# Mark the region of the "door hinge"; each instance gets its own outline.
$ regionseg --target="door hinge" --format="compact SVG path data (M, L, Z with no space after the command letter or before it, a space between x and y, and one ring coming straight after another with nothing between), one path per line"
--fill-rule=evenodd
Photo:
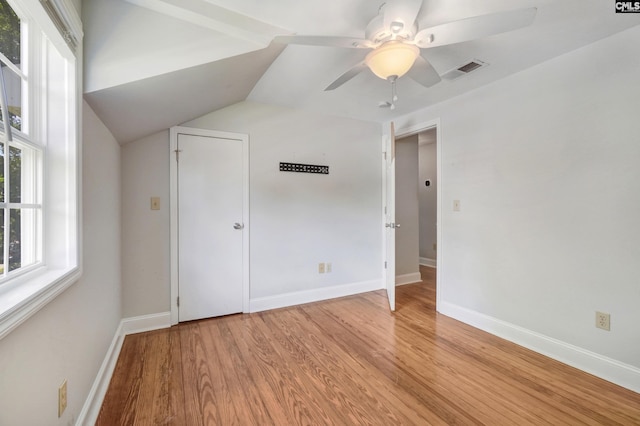
M384 209L384 213L386 216L387 212L387 206L385 206Z
M178 295L177 300L177 305L179 308L180 304L180 299Z
M383 152L383 157L385 161L387 158L387 152L385 152L387 151Z
M176 155L176 162L179 162L179 153L183 151L181 150L178 149L174 150L174 151Z
M384 268L387 269L387 261L385 261L384 264Z

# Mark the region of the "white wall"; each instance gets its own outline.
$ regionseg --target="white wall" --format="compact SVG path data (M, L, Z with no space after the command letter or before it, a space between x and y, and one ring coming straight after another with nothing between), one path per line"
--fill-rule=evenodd
M418 135L414 135L396 140L396 174L395 186L396 222L401 226L395 230L396 251L395 262L397 283L405 283L419 280L416 276L419 272L419 214L418 191L419 166L418 157Z
M169 132L164 131L122 146L121 152L122 172L122 270L123 292L123 315L125 318L170 311L170 259L169 196ZM154 196L160 197L160 210L150 210L150 199Z
M640 93L640 27L633 28L452 100L403 118L397 124L398 130L440 117L442 135L442 240L438 255L443 256L440 292L441 308L501 327L509 325L556 339L547 343L573 351L569 344L637 368L619 380L640 391L640 340L638 336L640 288L640 220L640 147L637 124ZM611 313L611 332L595 329L595 310ZM461 199L461 212L452 212L452 200Z
M420 134L419 153L419 183L418 187L419 209L420 218L419 219L419 246L420 258L434 260L437 258L437 251L433 247L437 242L437 158L436 129L432 129ZM425 180L430 180L431 184L428 188L425 184Z
M0 341L0 424L28 426L73 424L83 405L120 321L120 147L88 106L84 103L83 158L83 277L40 311ZM68 408L60 420L57 416L57 389L65 378L68 382Z
M250 134L250 241L251 299L275 297L290 293L370 281L381 284L381 132L378 124L325 116L272 106L243 102L185 124L187 126ZM122 146L123 176L123 288L125 317L169 310L170 283L168 274L169 244L169 217L164 213L168 205L168 140L166 132ZM279 172L280 161L330 165L330 175L320 175ZM161 196L163 200L161 213L149 211L149 197L153 195ZM332 273L319 274L317 265L321 262L332 262Z

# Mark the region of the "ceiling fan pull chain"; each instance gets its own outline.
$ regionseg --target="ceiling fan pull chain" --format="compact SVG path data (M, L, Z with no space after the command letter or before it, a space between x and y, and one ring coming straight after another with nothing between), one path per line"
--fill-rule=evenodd
M396 87L397 78L394 78L391 83L392 85L392 101L394 102L398 100L397 91L397 85Z
M389 103L388 101L388 105L391 110L395 110L395 102L398 98L396 90L396 86L397 76L391 76L387 78L389 79L388 80L391 84L391 99Z

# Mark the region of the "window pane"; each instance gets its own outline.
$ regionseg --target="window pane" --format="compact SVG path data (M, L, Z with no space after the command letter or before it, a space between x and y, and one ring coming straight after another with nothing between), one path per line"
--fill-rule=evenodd
M10 60L15 65L20 66L21 62L20 54L21 50L20 41L21 43L20 20L13 10L8 4L6 0L0 0L0 52Z
M2 71L4 79L6 93L10 124L14 128L22 131L23 114L22 101L22 78L6 66L2 66Z
M14 203L18 203L22 202L22 151L18 148L10 146L9 151L9 170L10 174L9 189L9 202Z
M5 211L4 209L0 209L0 274L3 274L5 272L4 249L4 217Z
M12 271L21 267L21 210L17 209L10 209L10 220L9 257L8 261L9 267L9 271Z
M41 219L41 209L37 208L22 208L20 211L20 220L21 224L20 235L20 266L23 268L34 264L40 261L40 251Z
M21 68L21 24L20 20L13 10L8 4L6 0L0 0L0 52L16 67ZM22 89L23 82L20 76L16 74L2 62L2 70L4 77L5 88L7 92L8 110L10 123L13 128L22 131L23 116L22 99L23 96Z
M5 190L4 165L4 143L0 143L0 202L3 203L5 202L5 199L4 194Z

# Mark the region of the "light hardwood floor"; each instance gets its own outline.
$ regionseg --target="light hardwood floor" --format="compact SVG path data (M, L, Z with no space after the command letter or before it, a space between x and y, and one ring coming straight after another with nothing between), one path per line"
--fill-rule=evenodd
M388 425L399 424L430 425L476 424L497 425L640 425L640 395L624 389L451 319L435 312L435 269L423 268L423 283L397 287L397 312L389 313L385 293L381 291L249 315L237 315L182 324L168 329L128 336L125 340L97 425Z

